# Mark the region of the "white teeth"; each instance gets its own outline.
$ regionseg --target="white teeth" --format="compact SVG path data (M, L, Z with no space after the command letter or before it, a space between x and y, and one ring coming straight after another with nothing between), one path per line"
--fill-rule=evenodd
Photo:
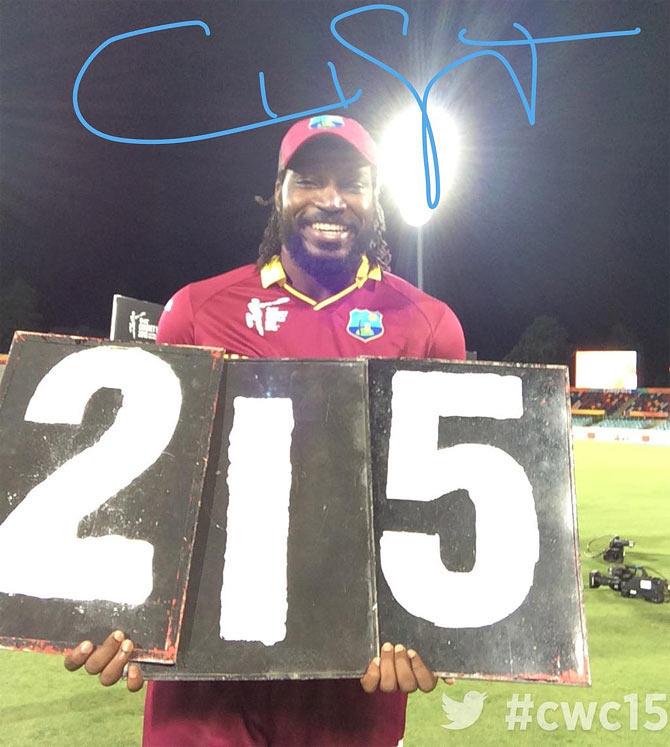
M317 223L313 223L312 226L313 229L326 232L334 232L343 233L347 231L347 227L337 224Z

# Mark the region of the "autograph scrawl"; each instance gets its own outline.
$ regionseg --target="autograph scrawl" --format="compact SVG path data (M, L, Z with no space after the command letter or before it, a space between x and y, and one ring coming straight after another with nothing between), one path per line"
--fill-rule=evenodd
M466 55L450 63L433 75L422 94L401 74L388 65L347 41L338 30L338 24L346 18L371 11L385 11L399 14L402 18L402 36L408 36L409 14L401 7L385 4L372 4L344 12L332 18L330 24L330 33L342 46L400 81L408 90L421 112L422 143L427 206L433 210L440 202L440 184L439 161L428 110L429 96L436 83L443 77L464 63L482 56L492 57L502 64L510 77L525 111L530 126L535 125L537 82L537 47L542 44L573 42L600 38L639 35L641 28L565 36L534 38L522 24L512 23L513 27L522 35L522 39L493 41L466 39L467 29L461 29L457 37L463 45L475 47L488 47ZM107 133L91 125L82 114L79 104L79 91L83 78L94 59L107 47L122 40L158 32L194 26L201 28L208 38L211 34L209 26L201 20L190 20L149 27L116 35L103 42L89 56L78 73L73 87L72 100L75 113L81 124L94 135L113 142L140 145L163 145L185 143L217 138L293 120L317 115L349 106L359 100L363 92L360 88L350 97L345 96L332 61L327 62L338 99L331 104L278 116L268 105L264 72L258 71L261 102L268 118L254 122L216 131L194 135L168 138L131 138ZM530 98L526 94L513 67L502 53L492 47L528 46L531 54Z

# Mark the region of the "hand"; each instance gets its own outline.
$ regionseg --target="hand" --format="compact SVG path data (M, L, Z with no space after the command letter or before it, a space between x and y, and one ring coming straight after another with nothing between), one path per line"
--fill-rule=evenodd
M89 641L82 642L65 657L64 664L69 671L74 671L83 666L89 674L99 674L100 683L104 686L114 685L122 676L134 647L131 639L126 639L123 632L117 630L106 639L101 646L96 647ZM140 667L136 664L129 664L127 672L127 689L132 692L140 691L144 683Z
M391 643L385 643L382 647L380 657L375 657L368 666L367 670L360 681L365 692L372 693L378 689L384 692L393 692L399 690L405 693L410 693L419 689L426 693L433 690L437 683L437 678L426 666L419 655L412 649L407 650L403 645L399 644L394 647Z

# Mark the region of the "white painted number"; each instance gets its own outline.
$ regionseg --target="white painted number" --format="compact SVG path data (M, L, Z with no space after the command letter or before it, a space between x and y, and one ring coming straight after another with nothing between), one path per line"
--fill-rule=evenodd
M260 641L269 646L285 639L288 602L287 577L287 549L289 525L289 509L292 475L290 452L294 423L292 401L288 398L255 398L235 397L234 402L234 417L229 446L227 535L221 596L220 637L227 640Z
M149 542L112 535L79 539L76 535L80 520L98 508L146 470L161 454L171 439L179 418L182 396L179 380L168 364L156 356L138 348L100 347L70 354L51 369L38 385L26 410L25 421L49 424L80 424L87 402L96 391L104 387L122 390L123 402L112 425L96 443L67 461L33 489L0 526L0 592L45 598L61 598L81 601L104 600L136 606L145 601L153 587L153 547Z
M411 614L445 628L482 627L504 619L520 606L530 590L539 553L539 534L531 485L521 465L503 450L486 444L468 443L437 449L439 416L519 419L523 413L521 378L494 374L399 371L393 376L392 413L386 494L389 500L431 501L459 489L467 489L476 509L475 567L468 573L450 572L440 560L439 534L384 530L380 543L380 565L395 599ZM148 542L114 535L77 539L78 523L142 474L166 449L178 422L182 400L180 382L167 362L141 349L102 347L85 349L64 358L41 380L25 412L26 421L51 424L80 424L88 400L100 388L120 389L124 398L114 423L95 444L67 461L33 489L0 526L0 592L86 601L104 600L131 605L143 604L153 588L153 546ZM269 646L285 639L288 603L287 554L292 469L290 456L294 418L291 398L235 398L229 450L227 537L221 593L220 637L227 640L259 641Z
M468 443L437 449L439 416L481 417L498 419L519 418L523 415L521 380L518 376L501 376L496 374L399 371L393 377L392 412L386 495L389 500L431 501L458 489L467 489L476 511L476 554L473 570L466 573L448 571L440 557L439 535L400 531L383 531L379 556L382 570L395 599L411 614L446 628L480 627L496 623L512 613L521 605L532 586L535 566L539 557L539 533L531 485L521 465L506 452L490 445Z

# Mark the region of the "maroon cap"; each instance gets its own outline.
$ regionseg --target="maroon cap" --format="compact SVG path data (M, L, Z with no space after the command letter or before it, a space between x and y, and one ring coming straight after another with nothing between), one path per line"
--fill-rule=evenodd
M282 140L279 151L278 170L283 171L299 148L313 138L326 135L340 137L354 147L373 166L377 166L377 150L375 142L367 131L355 120L339 116L327 115L322 115L300 120L291 126Z

